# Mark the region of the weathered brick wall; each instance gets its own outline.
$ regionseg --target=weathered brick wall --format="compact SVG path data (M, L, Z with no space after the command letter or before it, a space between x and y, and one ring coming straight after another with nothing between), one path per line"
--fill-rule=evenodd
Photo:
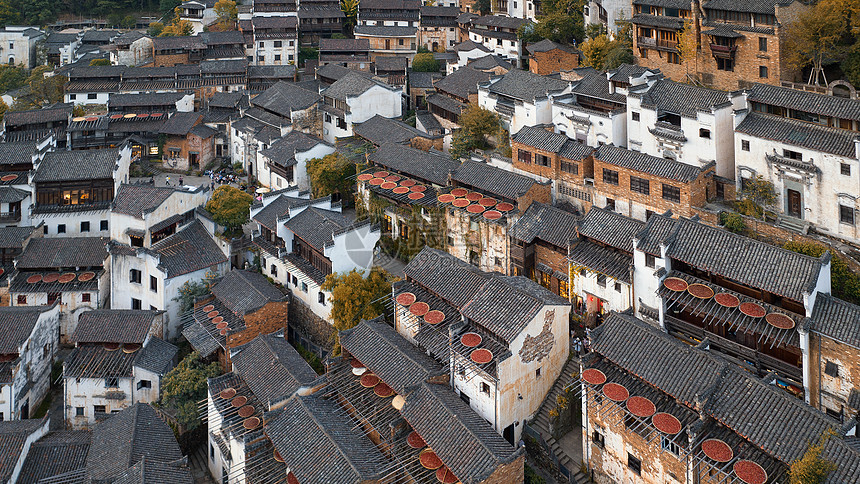
M310 307L297 298L291 297L289 308L289 325L318 345L329 350L332 348L336 331L332 325L315 314Z
M524 465L525 459L524 455L521 455L512 462L498 467L488 478L481 482L481 484L518 484L524 482Z
M174 66L180 64L189 64L189 56L187 52L182 54L158 55L156 54L154 57L154 66L157 67L168 66L166 67Z
M860 367L856 363L860 358L860 350L815 333L811 333L810 338L810 350L811 372L809 385L810 389L810 401L811 405L823 411L827 408L837 412L844 410L848 417L854 416L856 411L847 407L847 399L852 389L860 389ZM834 377L825 373L827 361L838 364L838 376Z
M551 184L541 185L543 184L534 183L524 196L519 197L517 201L519 211L524 212L531 204L534 201L540 202L546 204L552 204L551 188Z
M249 342L259 335L264 334L269 334L281 331L286 332L288 323L289 307L289 301L273 302L268 303L254 313L249 314L244 317L246 328L245 330L227 336L227 347L232 348L243 345Z
M577 53L568 53L559 49L555 49L547 52L537 52L533 54L529 62L530 71L539 75L547 75L563 71L568 71L579 67L579 58Z
M440 137L436 139L431 139L420 137L415 137L410 140L410 145L411 147L425 151L428 151L432 148L442 151L444 139Z

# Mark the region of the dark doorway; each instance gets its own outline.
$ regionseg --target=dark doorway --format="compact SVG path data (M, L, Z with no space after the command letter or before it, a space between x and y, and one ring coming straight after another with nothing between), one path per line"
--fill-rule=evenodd
M190 165L192 169L199 169L199 154L197 153L193 152L189 153L189 159Z
M29 417L29 399L25 401L25 403L21 406L20 413L20 419L28 419Z
M787 190L788 206L788 212L790 216L798 218L802 218L801 207L801 195L798 191L789 189Z
M504 429L503 434L503 438L509 442L510 444L515 445L514 438L514 424L510 425Z

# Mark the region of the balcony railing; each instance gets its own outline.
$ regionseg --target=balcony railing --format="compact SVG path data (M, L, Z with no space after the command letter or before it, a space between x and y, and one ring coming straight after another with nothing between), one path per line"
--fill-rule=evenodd
M715 44L710 44L710 48L712 52L715 57L731 59L734 58L737 48L737 46L727 46Z
M641 36L637 38L637 43L639 47L646 47L663 50L672 51L677 51L678 42L661 39L656 39L648 37L641 37Z
M21 211L14 211L12 212L0 212L0 223L9 223L20 222L21 218Z

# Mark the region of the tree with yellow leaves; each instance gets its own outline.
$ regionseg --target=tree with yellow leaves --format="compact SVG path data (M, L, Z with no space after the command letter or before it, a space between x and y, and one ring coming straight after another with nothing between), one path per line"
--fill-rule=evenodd
M217 17L220 26L224 31L232 27L237 19L238 14L238 10L236 2L231 0L218 0L214 6L214 11Z
M693 65L694 69L694 74L697 70L697 65L698 45L699 41L697 32L693 22L690 20L685 20L683 29L678 35L678 49L680 58L683 63L686 70L686 74L689 79L690 75L690 66Z

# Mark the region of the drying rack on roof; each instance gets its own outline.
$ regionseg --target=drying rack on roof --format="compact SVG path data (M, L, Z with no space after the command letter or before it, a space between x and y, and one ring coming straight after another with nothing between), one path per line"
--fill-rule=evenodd
M747 484L733 472L733 467L736 462L745 460L753 462L761 466L767 474L767 483L775 484L787 482L787 466L748 442L731 430L715 422L705 430L691 448L692 452L692 461L695 467L699 469L700 482L704 484ZM703 444L708 441L720 441L732 450L728 460L722 459L716 460L708 455L703 448Z
M683 280L688 286L701 285L710 288L712 292L711 297L697 297L688 290L675 291L662 284L658 290L658 295L667 301L667 311L674 309L690 313L702 319L705 325L723 326L730 330L741 330L759 334L757 343L763 345L769 343L770 349L779 346L800 346L799 335L795 328L801 322L801 318L777 307L686 274L672 270L666 279L670 277ZM793 327L789 329L781 329L767 322L765 314L783 314L793 321ZM764 312L761 317L751 317L738 308L747 303L757 304ZM728 294L737 298L737 305L726 306L719 303L716 298L719 294Z

